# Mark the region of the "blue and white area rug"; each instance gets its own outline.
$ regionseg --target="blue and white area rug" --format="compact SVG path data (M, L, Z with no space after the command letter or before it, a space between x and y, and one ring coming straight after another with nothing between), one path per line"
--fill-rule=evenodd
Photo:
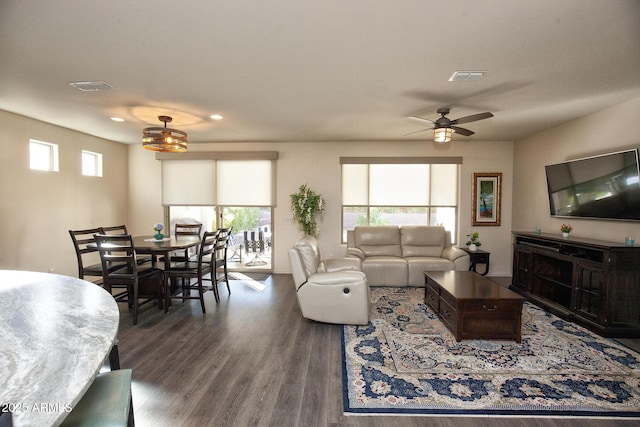
M579 326L562 320L526 302L522 320L522 344L511 341L467 340L458 342L424 303L424 290L417 288L371 288L371 317L368 327L344 326L342 336L344 410L346 414L399 414L537 416L640 417L640 355L611 340L600 337Z

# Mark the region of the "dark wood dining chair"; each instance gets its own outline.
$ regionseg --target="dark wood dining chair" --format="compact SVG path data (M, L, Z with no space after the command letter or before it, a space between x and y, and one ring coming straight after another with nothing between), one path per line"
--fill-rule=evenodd
M101 225L99 234L108 235L129 235L126 225L122 224L122 225L108 226L106 227ZM138 255L137 260L138 264L143 264L153 262L153 257L150 255Z
M102 284L103 272L97 248L95 245L94 235L100 233L100 228L92 228L94 229L72 230L68 230L75 248L78 270L78 277L85 280L85 277L99 277L99 279L93 279L92 281L97 284ZM90 260L91 254L95 258Z
M217 232L205 232L198 249L197 261L188 261L172 265L170 269L164 270L164 280L165 312L168 312L171 299L181 299L184 301L188 299L199 299L201 304L202 312L206 313L204 298L204 293L212 288L217 303L219 301L214 287L205 287L203 283L207 275L214 276L213 264L214 260L213 254L216 246L217 238L216 239ZM170 288L170 280L179 278L182 279L181 296L176 295L171 295ZM192 289L197 291L197 296L192 295ZM196 279L194 283L190 281Z
M218 284L223 281L226 282L226 285L230 296L230 288L229 284L227 263L228 253L228 249L230 244L232 233L232 227L228 228L220 228L217 230L216 245L213 255L214 259L212 276L212 280L214 288L214 295L217 295L217 301L219 301L219 297Z
M109 293L114 286L122 285L126 286L128 296L127 300L129 307L133 309L133 325L137 324L138 307L157 298L159 307L162 308L164 291L163 271L157 268L149 267L138 263L131 235L110 235L96 234L95 239L100 255L103 268L103 286ZM123 266L113 271L109 271L106 267L113 264L120 264Z
M202 223L176 223L174 227L174 235L177 239L181 236L196 236L200 237L202 230ZM190 252L190 249L185 249L184 252L172 254L171 259L172 262L186 262L198 252Z
M107 235L126 235L130 233L128 233L126 225L122 224L124 225L108 226L107 227L101 226L100 229L100 234Z

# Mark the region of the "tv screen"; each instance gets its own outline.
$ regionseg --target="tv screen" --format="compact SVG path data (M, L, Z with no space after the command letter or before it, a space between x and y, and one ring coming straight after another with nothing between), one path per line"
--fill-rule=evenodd
M637 149L568 161L562 163L545 166L550 206L550 212L552 216L594 218L614 220L640 221L640 187L639 154Z

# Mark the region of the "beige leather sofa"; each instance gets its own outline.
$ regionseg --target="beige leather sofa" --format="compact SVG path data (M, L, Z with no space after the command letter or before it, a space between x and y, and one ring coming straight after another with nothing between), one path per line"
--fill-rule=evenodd
M306 236L288 251L300 309L304 318L328 323L362 325L367 325L369 318L369 289L365 274L360 270L361 266L360 260L352 258L332 259L322 260L316 239L310 236Z
M441 226L362 226L348 231L347 240L347 256L359 259L370 286L410 286L423 287L425 280L424 271L443 271L452 270L465 271L469 269L469 255L464 251L458 248L452 247L450 232Z

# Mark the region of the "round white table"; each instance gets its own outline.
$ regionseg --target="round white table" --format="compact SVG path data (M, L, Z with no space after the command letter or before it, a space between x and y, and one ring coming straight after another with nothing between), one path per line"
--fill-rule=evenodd
M103 365L115 341L119 323L119 309L112 296L99 286L76 278L54 274L19 271L0 270L0 405L3 412L11 411L14 427L29 426L54 426L60 424L86 391Z

